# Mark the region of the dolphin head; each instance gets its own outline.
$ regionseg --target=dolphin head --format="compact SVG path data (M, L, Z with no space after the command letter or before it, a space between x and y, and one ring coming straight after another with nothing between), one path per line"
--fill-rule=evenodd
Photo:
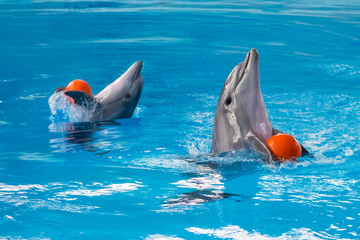
M101 113L95 116L94 115L95 120L99 119L104 120L110 120L118 118L127 118L131 117L137 105L141 95L143 87L143 79L141 74L141 70L143 65L143 61L137 61L122 75L116 80L112 83L103 89L100 93L95 96L95 99L99 102L101 109Z
M215 114L213 130L212 152L217 153L233 150L246 147L253 147L257 149L259 144L263 146L268 138L272 137L272 126L268 117L262 95L260 90L259 73L259 56L256 50L252 49L247 55L244 61L236 66L232 71L226 80L221 93L217 106Z

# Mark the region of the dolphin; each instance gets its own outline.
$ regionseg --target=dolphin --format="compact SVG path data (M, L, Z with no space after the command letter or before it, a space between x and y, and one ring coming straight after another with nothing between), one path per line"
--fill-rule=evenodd
M276 159L267 147L266 142L270 137L281 132L273 128L267 113L260 87L259 72L259 56L256 49L252 49L247 55L244 61L237 65L232 71L226 80L221 93L216 109L213 127L212 147L211 150L212 153L220 153L243 148L252 148L266 156L270 163ZM302 145L303 155L309 153Z
M131 117L137 105L141 95L143 87L143 79L141 74L141 70L143 65L143 61L137 61L121 76L113 82L104 88L101 92L94 96L92 96L80 91L65 91L65 87L58 88L55 92L62 91L75 100L76 104L83 106L86 109L91 112L91 121L107 121L111 120Z

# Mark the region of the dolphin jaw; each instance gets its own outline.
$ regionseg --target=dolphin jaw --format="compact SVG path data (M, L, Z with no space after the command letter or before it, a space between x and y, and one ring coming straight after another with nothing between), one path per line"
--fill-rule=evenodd
M132 70L134 67L135 71L134 76L132 81L134 82L135 81L139 78L139 75L141 75L141 70L143 65L143 61L142 60L138 60L140 61L135 62L129 70Z

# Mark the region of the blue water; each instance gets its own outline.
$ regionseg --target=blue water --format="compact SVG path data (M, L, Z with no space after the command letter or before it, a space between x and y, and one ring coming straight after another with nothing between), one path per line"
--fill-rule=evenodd
M96 1L19 1L1 0L0 8L0 239L360 239L360 136L359 132L360 110L360 1L353 1L229 1ZM268 165L259 160L259 154L244 150L213 157L208 155L211 147L212 125L216 104L224 82L233 67L244 59L250 48L256 48L260 56L260 76L263 95L274 128L294 135L316 157L299 159L298 163ZM48 101L54 90L77 78L89 81L95 94L119 76L134 62L141 59L143 63L144 91L133 118L109 124L70 122L51 114Z

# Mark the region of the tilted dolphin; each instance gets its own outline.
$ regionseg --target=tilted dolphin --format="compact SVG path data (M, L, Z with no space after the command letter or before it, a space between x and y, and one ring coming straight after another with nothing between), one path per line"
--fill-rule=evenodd
M64 91L65 88L58 88L57 91L63 91L67 95L74 99L77 104L82 106L92 112L90 120L93 121L104 121L131 117L137 105L141 95L143 87L143 79L141 73L143 62L141 61L137 61L122 75L117 79L106 87L99 93L95 96L91 96L81 91Z
M275 134L280 133L280 131L273 129L266 110L262 94L260 89L259 72L259 56L256 49L252 49L247 55L244 61L236 66L232 71L226 80L221 93L217 106L215 114L213 129L212 148L211 153L219 153L244 148L252 148L266 155L271 163L275 158L265 144L268 139ZM303 154L307 154L309 152L302 146Z

